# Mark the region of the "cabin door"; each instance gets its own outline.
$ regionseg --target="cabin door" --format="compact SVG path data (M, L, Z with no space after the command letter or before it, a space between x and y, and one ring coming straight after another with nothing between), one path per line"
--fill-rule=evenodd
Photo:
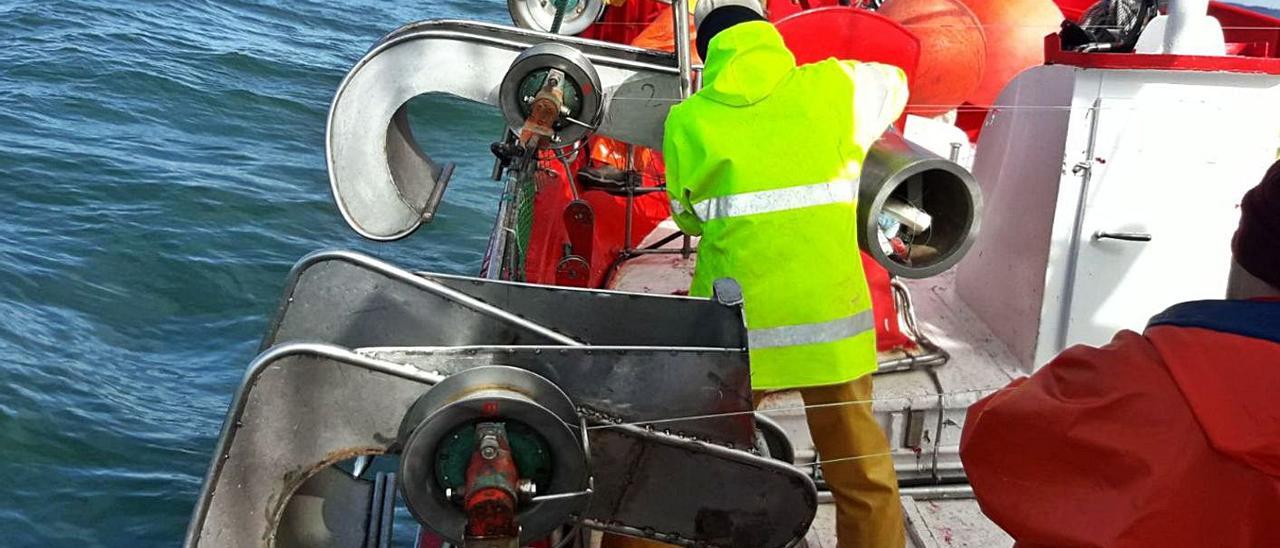
M1068 279L1065 326L1060 333L1059 348L1081 343L1104 345L1121 329L1141 331L1150 317L1180 301L1223 298L1231 256L1230 242L1239 218L1239 203L1244 192L1255 185L1276 156L1280 130L1273 105L1259 110L1258 93L1215 86L1196 86L1177 83L1122 83L1109 87L1104 78L1094 116L1091 163L1079 171L1086 179L1072 247L1074 277ZM1236 101L1229 97L1239 91L1247 92Z

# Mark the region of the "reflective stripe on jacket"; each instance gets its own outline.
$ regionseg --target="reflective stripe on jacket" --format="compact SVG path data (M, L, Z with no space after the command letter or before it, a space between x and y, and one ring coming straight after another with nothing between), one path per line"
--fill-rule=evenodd
M703 89L672 109L666 122L664 152L675 221L687 233L702 236L691 295L709 296L713 280L730 276L742 284L745 298L754 389L776 389L844 383L876 369L874 321L856 239L856 202L858 182L865 151L901 113L906 103L906 76L894 66L833 60L798 67L772 24L751 21L720 32L709 44Z

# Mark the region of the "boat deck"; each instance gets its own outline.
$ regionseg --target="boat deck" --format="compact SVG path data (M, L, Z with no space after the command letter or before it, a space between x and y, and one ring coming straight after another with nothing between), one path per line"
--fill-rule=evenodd
M985 517L971 495L965 495L957 445L968 405L1022 375L1018 362L1004 345L956 294L954 275L944 274L933 278L907 281L921 332L950 356L942 366L880 372L875 376L874 409L894 448L895 467L903 484L913 486L902 499L910 547L959 546L989 547L1012 546L1012 539ZM665 294L685 294L692 278L694 259L678 253L682 243L678 240L661 247L665 252L640 255L623 262L609 288L615 290ZM797 447L797 465L804 466L816 461L799 394L784 392L768 396L760 407L783 426ZM835 506L829 502L821 504L807 543L812 547L834 547ZM668 220L647 237L641 247L660 240L677 229ZM901 353L881 354L882 363L901 357Z
M973 499L952 499L920 500L907 496L901 498L907 532L907 548L1008 548L1014 544L1011 538L987 519ZM836 548L835 532L835 506L831 503L819 504L813 527L805 540L808 548Z

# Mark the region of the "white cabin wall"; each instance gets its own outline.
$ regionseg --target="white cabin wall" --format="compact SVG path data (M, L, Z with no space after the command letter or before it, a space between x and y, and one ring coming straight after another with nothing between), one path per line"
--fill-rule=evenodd
M1280 76L1180 71L1086 69L1046 65L1023 72L1003 92L985 123L973 171L983 189L986 208L977 242L957 270L959 295L1008 347L1026 373L1034 370L1073 344L1105 345L1120 329L1142 330L1149 317L1180 301L1222 298L1230 256L1230 238L1238 219L1238 201L1280 154ZM1150 233L1151 242L1126 242L1092 237L1097 231Z
M957 284L959 295L1006 345L1027 373L1033 368L1055 217L1060 179L1064 177L1063 152L1066 145L1074 91L1075 68L1058 66L1041 66L1024 71L1003 90L987 120L977 148L973 172L983 190L985 206L980 233L969 255L958 265Z
M1230 240L1238 220L1238 204L1244 192L1255 185L1280 150L1280 77L1264 75L1148 70L1079 70L1065 165L1086 164L1089 169L1063 173L1034 364L1041 365L1066 347L1077 344L1104 345L1122 328L1141 332L1149 317L1180 301L1223 298L1230 255ZM1150 233L1151 242L1129 242L1092 237L1100 231Z

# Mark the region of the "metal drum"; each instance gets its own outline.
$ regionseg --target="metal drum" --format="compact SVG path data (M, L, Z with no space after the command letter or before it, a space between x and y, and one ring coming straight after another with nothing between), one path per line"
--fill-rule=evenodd
M499 89L499 106L509 127L513 130L521 129L529 116L531 99L542 86L551 70L557 70L565 75L561 85L564 101L560 119L554 126L553 146L569 145L581 139L598 127L604 116L603 92L600 78L594 66L581 51L565 44L549 42L534 46L522 52L512 63L503 79Z
M467 517L454 496L462 482L454 464L471 452L466 440L478 423L505 422L521 475L531 480L530 499L524 500L517 513L521 543L543 538L581 513L589 500L587 459L583 441L585 433L580 430L581 420L571 400L555 384L527 370L504 366L487 366L470 369L446 378L423 395L404 416L398 435L402 448L399 480L408 508L418 521L448 541L462 545Z
M863 166L858 204L858 236L860 246L892 274L907 278L924 278L937 275L949 269L959 262L972 246L978 232L982 208L981 193L974 177L960 165L940 157L908 141L895 131L889 130L869 151ZM894 203L905 204L914 211L928 218L928 227L913 235L914 249L904 255L887 253L878 240L881 229L881 214Z

